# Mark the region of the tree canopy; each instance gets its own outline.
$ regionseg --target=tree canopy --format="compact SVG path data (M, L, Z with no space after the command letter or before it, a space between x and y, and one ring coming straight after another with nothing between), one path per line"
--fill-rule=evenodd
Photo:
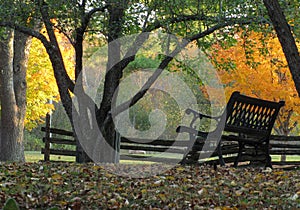
M242 31L237 34L237 43L230 47L223 47L220 45L214 45L215 50L212 57L219 72L221 79L225 86L225 90L228 97L230 96L233 91L239 91L245 94L273 101L285 100L286 104L279 113L278 122L275 128L278 135L289 135L295 128L298 125L300 109L299 105L300 99L298 96L293 80L288 68L283 52L277 37L273 34L266 35L260 32L249 32Z
M78 1L74 0L61 1L49 0L37 0L33 1L26 0L22 1L1 1L0 26L10 27L35 38L39 39L44 46L51 62L61 100L75 131L74 122L88 122L88 113L95 113L96 123L88 124L79 124L81 128L76 137L85 136L82 138L91 142L98 136L108 144L114 151L107 149L102 145L102 153L101 161L113 162L113 153L118 150L115 129L112 112L117 115L137 103L147 92L177 54L191 42L197 41L200 48L206 49L216 40L226 40L226 42L234 42L235 38L234 34L236 27L243 26L251 30L261 30L269 22L267 10L261 1L245 1L239 0L229 1L199 0L195 1L189 0L171 0L165 1L159 0L145 1L125 0L107 0L103 1L85 0ZM126 68L135 58L137 54L149 38L150 32L170 33L176 36L168 45L162 45L165 54L160 58L156 69L138 92L134 94L132 98L117 106L113 102L114 95L118 92L118 88ZM82 72L83 68L84 40L88 41L89 37L100 40L102 44L107 45L107 63L105 67L105 80L101 100L94 102L84 90ZM67 70L59 40L55 31L58 31L68 39L74 48L75 65L73 71L76 79L73 80ZM120 45L119 38L133 34L137 34L132 39L129 47ZM79 100L80 111L73 108L72 93L77 98L85 99L82 105ZM297 3L289 1L284 9L292 9ZM45 27L45 31L41 32L35 29L36 24L41 24ZM93 150L95 145L91 145L84 150ZM294 18L296 24L297 17L290 14L289 19ZM89 132L98 127L99 133ZM24 17L24 13L28 14L29 10L31 14ZM105 154L109 150L112 154ZM79 92L74 91L76 86Z

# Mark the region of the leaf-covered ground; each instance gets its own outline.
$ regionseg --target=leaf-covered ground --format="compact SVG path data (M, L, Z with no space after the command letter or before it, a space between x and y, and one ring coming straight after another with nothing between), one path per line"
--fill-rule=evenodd
M294 170L284 171L280 169L266 170L255 168L242 168L220 167L215 170L209 166L176 166L166 170L162 167L160 174L135 178L131 177L149 169L150 165L122 165L118 167L112 165L100 166L91 164L81 165L73 163L42 163L2 164L0 166L0 210L8 198L15 198L19 205L20 209L46 209L50 207L57 207L61 209L149 209L273 209L300 209L300 170ZM124 172L123 176L115 175L118 170ZM162 166L157 165L156 171Z

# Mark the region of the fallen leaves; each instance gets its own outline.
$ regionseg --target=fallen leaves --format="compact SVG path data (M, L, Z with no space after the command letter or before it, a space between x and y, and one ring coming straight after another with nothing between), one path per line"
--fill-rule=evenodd
M300 170L286 171L276 169L267 172L257 168L237 168L221 167L216 170L209 166L176 166L167 170L161 170L161 174L156 174L142 178L134 178L129 170L134 167L134 174L148 166L122 165L111 167L119 171L115 174L113 170L107 170L107 166L103 167L98 165L89 164L61 163L27 163L25 164L0 164L0 210L9 198L14 198L17 202L21 209L46 209L50 207L55 207L59 209L71 209L75 210L86 209L160 209L222 209L267 208L293 209L300 208ZM119 176L123 166L128 176Z

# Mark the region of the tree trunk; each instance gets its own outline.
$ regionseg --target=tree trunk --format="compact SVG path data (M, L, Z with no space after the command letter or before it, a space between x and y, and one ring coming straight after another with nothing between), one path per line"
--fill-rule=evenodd
M29 47L31 38L11 29L6 29L1 38L0 49L0 64L1 72L0 76L1 86L0 90L1 106L1 120L0 161L25 161L23 139L24 121L26 110L26 73Z
M280 42L288 64L291 73L295 84L296 89L298 93L298 96L300 96L300 58L298 49L295 40L293 36L289 25L285 17L281 8L280 7L278 0L264 0L264 4L268 11L269 16L271 20ZM282 155L281 157L281 161L286 161L286 155Z
M295 84L295 86L299 96L300 96L300 58L298 50L295 41L288 23L280 7L278 0L264 0L264 4L268 11L269 16L272 22L280 42L288 64L291 73Z
M98 125L103 136L103 145L101 145L101 162L108 162L117 163L119 159L118 157L119 153L118 142L120 140L117 136L113 119L113 117L110 112L115 105L113 99L114 95L117 94L117 90L122 76L122 71L120 63L121 59L121 48L120 44L118 40L122 34L122 29L124 18L124 12L126 4L124 0L124 4L111 4L109 8L109 12L110 18L109 17L108 38L108 60L106 73L105 78L104 91L100 109L97 113L97 119Z

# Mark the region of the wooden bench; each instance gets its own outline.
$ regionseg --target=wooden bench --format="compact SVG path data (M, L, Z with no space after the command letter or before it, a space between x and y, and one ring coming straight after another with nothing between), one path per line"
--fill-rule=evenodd
M184 132L189 134L190 141L194 143L190 147L183 161L185 163L192 163L197 162L203 151L215 152L218 154L220 166L225 164L222 154L222 145L228 142L237 142L238 146L238 153L234 161L234 166L236 167L244 155L259 157L263 156L263 160L266 167L272 167L270 154L269 141L272 129L280 109L286 103L283 101L275 102L259 99L243 95L236 91L231 96L228 102L225 110L221 116L214 117L202 114L190 109L186 110L186 114L192 114L193 118L189 126L179 126L176 131L180 133ZM196 122L201 119L206 118L217 121L217 125L214 131L208 132L199 131L196 125ZM203 148L205 144L207 148Z

